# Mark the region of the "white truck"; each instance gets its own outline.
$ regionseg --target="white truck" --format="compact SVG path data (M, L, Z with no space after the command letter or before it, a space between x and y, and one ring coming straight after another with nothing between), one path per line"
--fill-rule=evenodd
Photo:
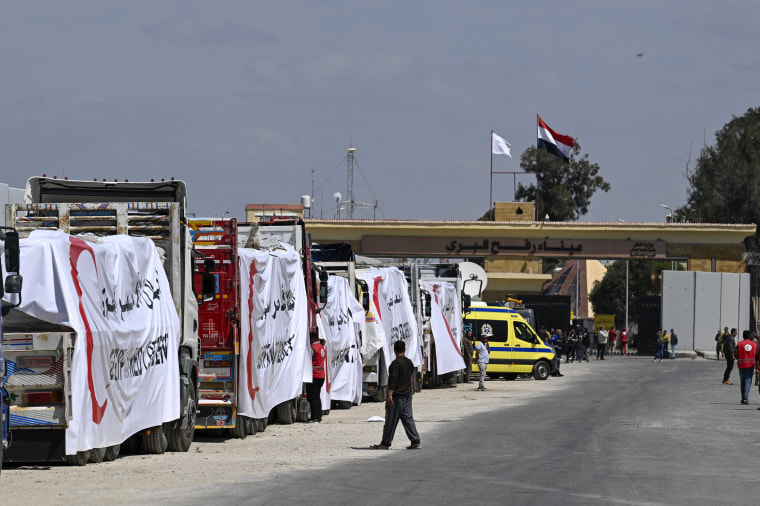
M149 453L189 450L194 435L198 387L198 306L194 283L201 287L202 301L213 298L215 287L213 275L193 275L193 246L185 219L186 185L180 181L134 183L60 180L48 178L31 178L26 185L25 204L8 204L5 209L6 221L17 229L22 239L37 230L58 230L70 235L72 244L78 241L83 249L91 248L77 234L87 234L107 240L126 236L149 238L164 258L159 258L164 274L136 273L142 280L129 296L121 297L103 293L100 302L104 316L127 315L141 305L157 304L159 299L176 313L178 337L168 349L176 350L176 356L161 358L161 351L166 352L166 338L162 336L149 342L144 349L135 349L133 344L111 349L110 370L91 368L93 339L87 326L86 338L70 327L52 323L15 309L11 310L3 322L5 333L4 351L9 367L4 379L10 399L11 444L4 461L23 462L64 461L76 465L115 459L126 443L128 451L142 450ZM104 447L87 447L88 434L78 440L75 449L69 448L72 424L81 426L76 414L84 402L99 403L94 392L91 399L82 400L75 381L82 381L72 371L73 362L87 343L88 368L87 385L92 393L99 382L105 383L105 389L120 389L120 379L148 376L147 369L164 361L176 366L171 373L174 380L153 391L131 391L132 398L148 402L166 390L177 396L159 408L178 414L177 418L151 427L139 427L136 433L116 437L121 440ZM168 285L170 300L158 288L158 278ZM71 276L76 282L78 265L71 254ZM46 279L42 279L36 290L45 290ZM100 269L113 269L106 259ZM77 285L82 313L82 289ZM25 297L35 297L35 292L27 291ZM132 427L122 419L122 427Z
M420 331L423 362L422 387L435 387L447 382L452 384L459 383L463 380L464 359L462 355L462 312L467 309L463 303L463 283L458 263L441 263L435 264L413 263L410 267L410 295Z

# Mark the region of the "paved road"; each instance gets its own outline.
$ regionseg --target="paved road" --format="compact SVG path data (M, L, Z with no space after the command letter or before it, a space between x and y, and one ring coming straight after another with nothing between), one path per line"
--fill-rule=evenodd
M594 367L594 373L580 378L573 388L536 398L526 405L473 416L427 438L423 433L423 449L412 451L403 449L407 443L400 426L394 448L381 457L314 472L295 472L234 487L211 488L191 498L177 498L177 503L256 504L537 504L753 504L760 499L760 485L755 463L758 453L759 396L754 386L750 406L741 406L737 371L733 371L735 386L721 385L724 362L680 359L653 363L652 359L614 356L602 361L562 367Z

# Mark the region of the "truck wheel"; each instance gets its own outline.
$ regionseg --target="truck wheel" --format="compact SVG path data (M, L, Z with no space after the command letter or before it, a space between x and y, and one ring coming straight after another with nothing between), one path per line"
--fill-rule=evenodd
M280 404L276 407L278 423L283 424L289 425L294 423L297 414L294 400L290 400L284 402Z
M238 414L235 418L235 427L231 431L233 437L243 440L247 437L248 431L246 425L246 417Z
M307 400L302 398L297 401L298 409L296 419L299 423L300 422L304 423L309 421L311 417L311 410L310 405Z
M85 451L80 451L73 455L66 455L66 464L73 466L85 466L89 460L90 454L90 450Z
M256 435L257 431L257 425L255 420L251 418L245 417L247 434L250 435Z
M512 381L513 381L517 378L518 374L516 373L505 373L503 376L505 380Z
M268 418L263 418L261 419L255 419L254 422L255 423L257 432L264 432L266 429L268 425Z
M113 461L117 459L120 453L121 445L117 444L112 446L107 447L104 458L105 461Z
M382 386L384 387L379 387L377 388L377 392L373 398L374 401L379 402L384 402L386 397L386 388L388 387Z
M191 387L189 391L187 411L187 426L183 429L181 426L181 420L177 421L176 426L167 430L168 450L175 452L187 452L191 446L194 436L197 406L196 397L196 390L191 381Z
M165 453L166 447L166 437L161 426L156 426L145 430L141 433L142 447L145 452L151 454L161 454Z
M542 360L538 362L534 365L533 376L536 380L545 380L549 377L550 373L550 367L548 363Z
M88 461L90 463L99 463L103 462L106 452L106 448L95 448L90 450L90 455Z
M350 401L335 401L337 409L350 409L352 406L352 402Z

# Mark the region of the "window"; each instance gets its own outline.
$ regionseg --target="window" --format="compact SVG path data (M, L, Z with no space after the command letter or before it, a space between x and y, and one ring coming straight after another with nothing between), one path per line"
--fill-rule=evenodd
M523 341L533 343L537 343L537 339L535 334L532 330L529 325L524 322L516 321L513 323L514 327L514 331L517 338Z

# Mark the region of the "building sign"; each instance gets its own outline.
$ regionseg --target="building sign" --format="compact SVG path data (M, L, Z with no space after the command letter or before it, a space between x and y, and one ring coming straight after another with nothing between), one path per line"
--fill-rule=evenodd
M661 240L646 241L590 239L531 239L467 237L467 238L403 236L363 236L362 241L362 253L366 255L401 256L424 256L453 257L482 256L561 257L596 258L604 259L623 258L658 259L666 258L666 242Z

